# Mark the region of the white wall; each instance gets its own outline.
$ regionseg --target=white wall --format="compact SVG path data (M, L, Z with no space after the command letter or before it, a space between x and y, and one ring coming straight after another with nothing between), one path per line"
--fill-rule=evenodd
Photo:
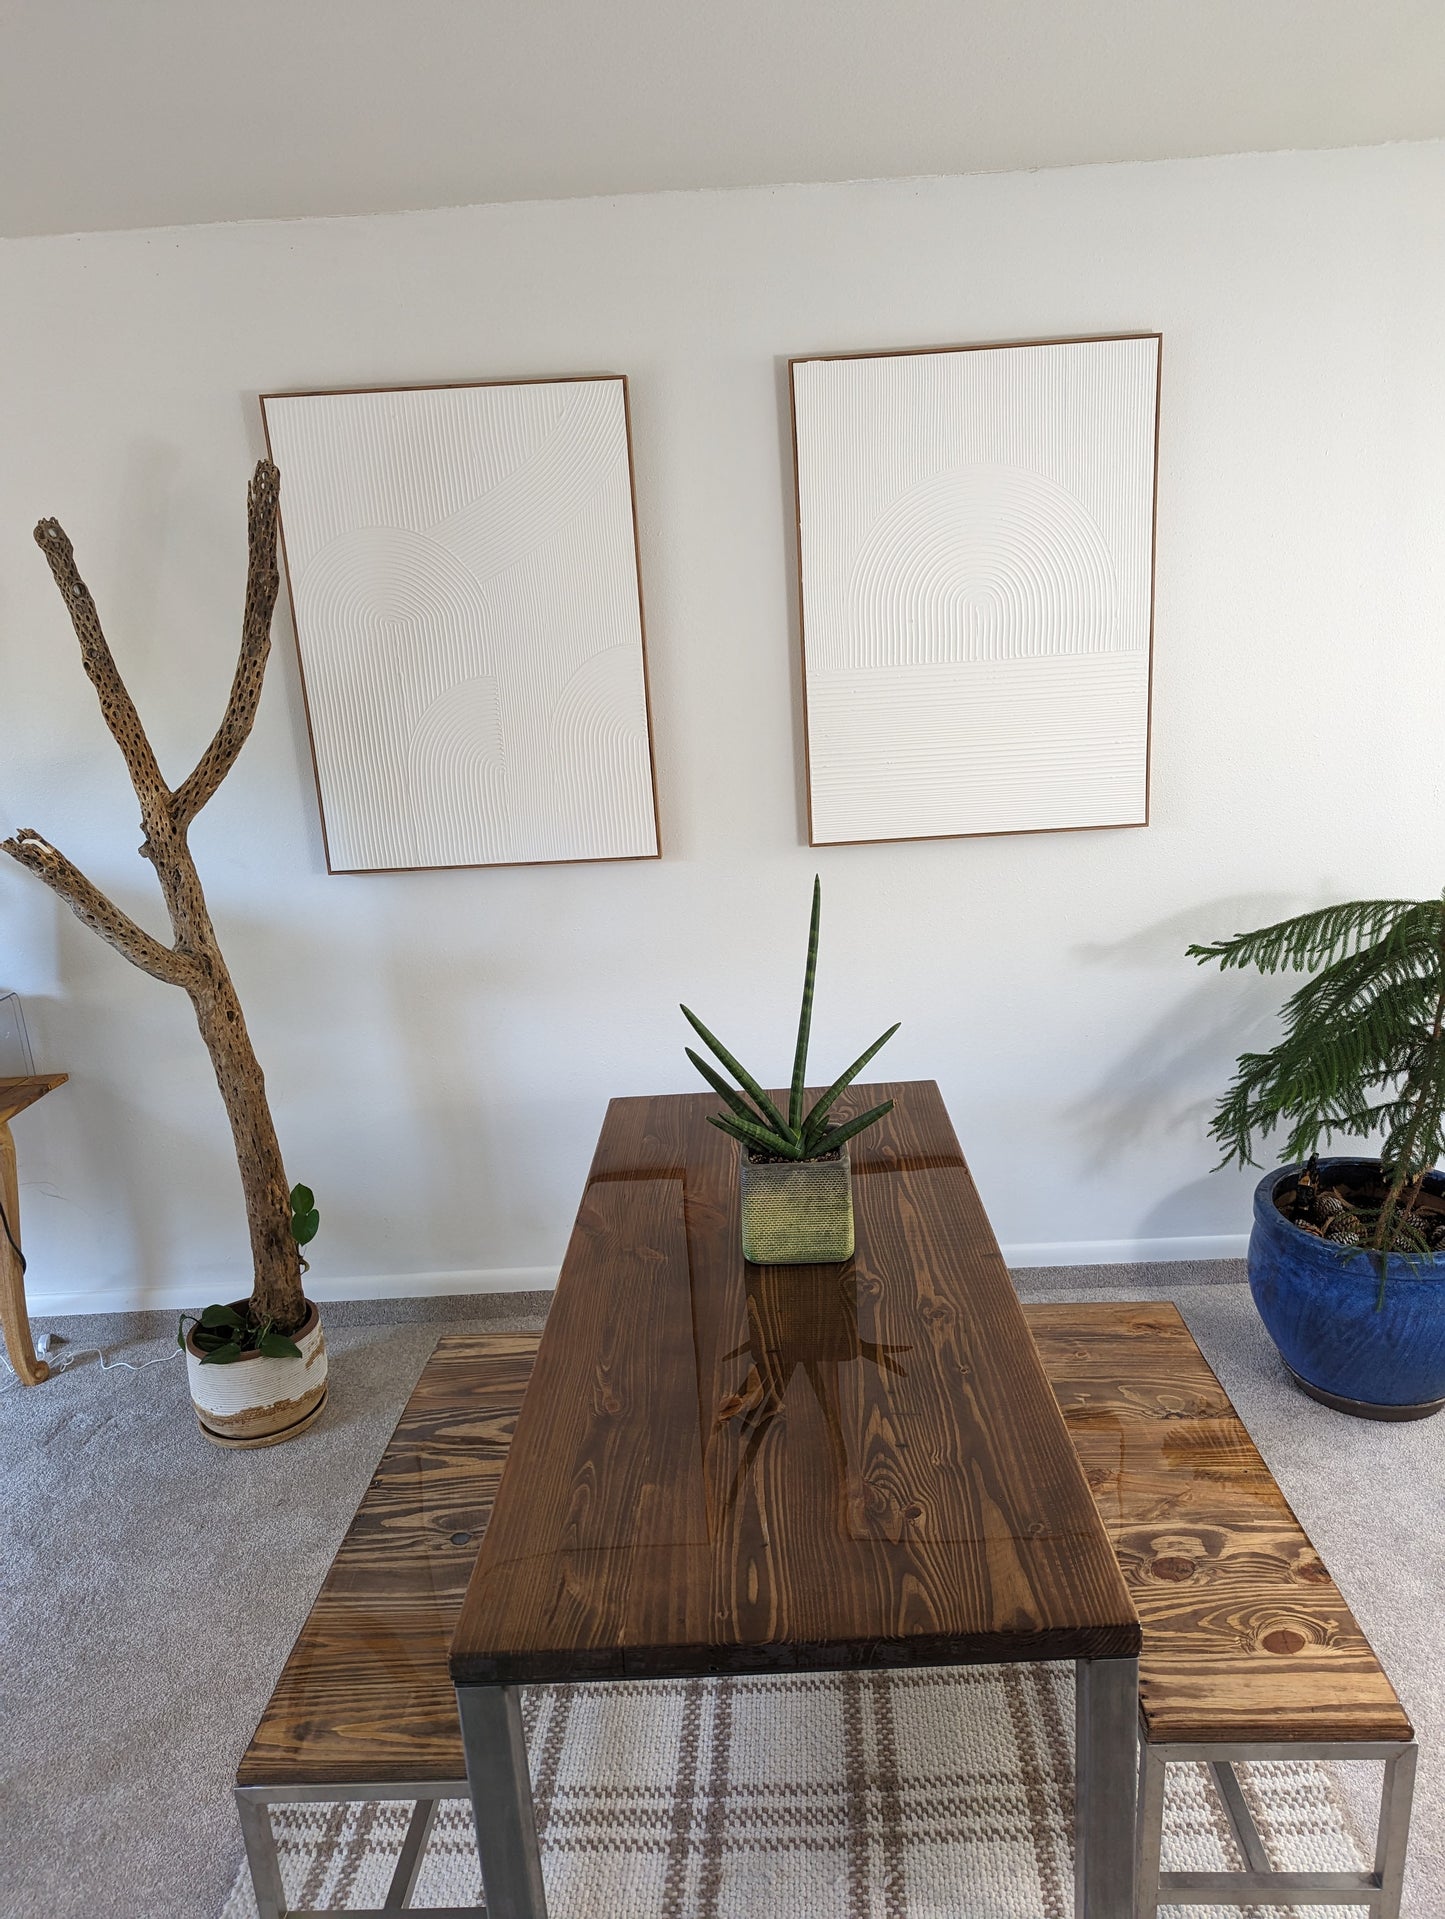
M968 178L566 202L394 216L16 241L0 247L0 820L46 832L131 912L164 925L136 845L136 810L30 528L51 512L69 529L165 768L180 778L216 723L233 663L243 577L243 486L261 447L259 390L613 370L630 374L664 849L661 863L328 878L286 614L253 742L192 836L268 1080L290 1172L319 1194L318 1294L540 1283L559 1259L607 1096L691 1086L677 1001L685 997L761 1070L785 1077L812 871L824 874L825 930L814 1062L824 1072L899 1017L888 1073L939 1078L1002 1242L1023 1262L1238 1251L1251 1178L1217 1173L1203 1125L1235 1052L1267 1031L1279 984L1195 974L1182 947L1317 901L1439 886L1445 458L1445 145L1428 145ZM823 850L804 845L784 359L790 353L1156 328L1165 333L1151 824L1149 829ZM16 1125L35 1301L195 1303L245 1289L245 1235L225 1120L184 996L127 968L22 871L0 870L0 982L24 993L41 1063L74 1079Z

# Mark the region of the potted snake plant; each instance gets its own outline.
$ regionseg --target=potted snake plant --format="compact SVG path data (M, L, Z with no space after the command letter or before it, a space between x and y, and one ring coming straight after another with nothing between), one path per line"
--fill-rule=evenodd
M855 1241L848 1142L888 1114L894 1104L890 1099L838 1124L829 1120L837 1099L898 1029L898 1022L881 1035L809 1107L805 1089L820 928L821 882L815 877L803 993L786 1113L685 1004L680 1009L698 1037L737 1084L730 1084L714 1066L689 1047L686 1056L729 1109L709 1122L739 1142L742 1248L745 1259L763 1266L843 1262L853 1255Z
M1445 901L1362 900L1336 905L1189 951L1198 962L1310 975L1283 1007L1283 1036L1269 1051L1243 1054L1210 1128L1229 1162L1252 1163L1255 1137L1287 1125L1286 1165L1267 1174L1256 1189L1247 1269L1255 1304L1293 1379L1309 1395L1354 1416L1396 1420L1422 1417L1445 1408L1445 1175L1435 1169L1445 1150ZM1331 1138L1381 1139L1378 1155L1322 1156Z

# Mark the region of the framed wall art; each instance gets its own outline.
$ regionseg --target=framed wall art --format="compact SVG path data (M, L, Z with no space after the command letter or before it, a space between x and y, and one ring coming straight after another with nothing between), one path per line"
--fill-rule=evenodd
M281 527L329 871L333 873L654 857L659 853L626 387L621 375L446 386L268 395L261 399L268 445L281 474Z
M799 358L790 362L795 448L810 840L820 844L1146 825L1148 811L1154 536L1161 335Z

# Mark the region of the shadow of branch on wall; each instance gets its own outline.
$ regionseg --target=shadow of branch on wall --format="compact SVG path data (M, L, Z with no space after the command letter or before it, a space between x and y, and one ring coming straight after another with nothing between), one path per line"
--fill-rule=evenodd
M1186 955L1186 948L1282 918L1295 908L1276 895L1235 895L1186 909L1113 943L1083 945L1073 950L1083 964L1158 971L1166 967L1181 983L1178 997L1105 1072L1094 1088L1064 1111L1065 1126L1080 1140L1084 1169L1096 1174L1121 1161L1150 1139L1182 1136L1199 1142L1212 1163L1217 1156L1207 1136L1208 1121L1241 1052L1257 1046L1271 1030L1284 995L1280 980L1239 973L1203 972Z

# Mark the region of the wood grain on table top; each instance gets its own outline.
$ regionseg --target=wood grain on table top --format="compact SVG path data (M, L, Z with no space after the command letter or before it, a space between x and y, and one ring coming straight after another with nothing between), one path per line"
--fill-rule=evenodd
M844 1266L750 1268L739 1251L736 1145L706 1121L719 1105L708 1093L611 1102L508 1463L453 1646L453 1677L471 1683L1128 1655L1139 1647L1139 1624L935 1084L912 1082L850 1089L847 1112L894 1097L895 1111L853 1143L857 1254Z
M1373 1650L1180 1315L1171 1303L1031 1305L1023 1309L1126 1577L1144 1629L1140 1704L1150 1740L1161 1742L1292 1740L1398 1740L1411 1738L1410 1724Z

